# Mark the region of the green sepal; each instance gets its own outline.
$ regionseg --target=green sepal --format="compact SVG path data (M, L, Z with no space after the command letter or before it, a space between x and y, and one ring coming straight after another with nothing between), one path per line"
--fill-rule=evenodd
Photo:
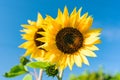
M49 66L51 65L47 62L43 62L37 61L39 62L30 62L25 66L28 66L32 68L39 68L44 69Z
M20 63L23 65L25 65L29 62L31 61L27 59L27 58L23 56L21 57L20 58Z
M11 68L10 71L5 73L4 76L10 78L18 76L24 74L28 72L23 65L19 64L20 65L17 65Z
M23 79L24 80L32 80L32 75L30 74L26 74Z
M52 76L53 77L57 75L58 75L58 69L54 66L56 65L52 65L48 66L45 70L45 71L48 76Z

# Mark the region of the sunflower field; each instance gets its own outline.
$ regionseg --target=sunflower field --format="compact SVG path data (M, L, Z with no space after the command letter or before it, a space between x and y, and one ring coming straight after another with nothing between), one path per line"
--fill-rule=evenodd
M77 76L76 75L72 75L70 76L70 80L120 80L120 73L117 73L113 75L108 73L106 73L101 69L99 69L99 70L95 72L94 70L94 72L86 71L85 71L81 74Z

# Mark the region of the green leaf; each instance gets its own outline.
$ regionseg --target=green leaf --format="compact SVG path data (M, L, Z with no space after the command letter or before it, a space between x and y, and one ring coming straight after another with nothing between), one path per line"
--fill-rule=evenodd
M47 62L41 62L37 61L39 62L31 62L26 65L32 68L40 68L44 69L49 66L51 65Z
M32 75L28 74L24 76L23 80L32 80Z
M25 65L29 62L31 61L29 60L25 57L23 55L20 59L20 63L23 65Z
M11 77L15 77L21 75L25 73L27 73L27 71L23 65L19 64L20 65L17 65L11 68L10 71L5 73L4 76L10 78Z

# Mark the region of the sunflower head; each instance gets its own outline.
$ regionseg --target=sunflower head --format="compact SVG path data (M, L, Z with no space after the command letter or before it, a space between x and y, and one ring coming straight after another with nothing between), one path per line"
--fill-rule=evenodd
M29 20L28 19L28 24L23 24L22 26L24 29L20 31L25 33L23 35L22 33L22 38L26 40L26 42L25 42L21 45L18 47L26 49L26 51L24 55L25 56L26 56L30 55L32 59L33 58L38 58L39 56L39 60L40 58L41 60L44 55L44 50L41 48L38 47L44 44L44 42L36 40L38 39L36 38L41 38L44 36L38 33L40 32L44 32L44 30L40 27L43 26L43 22L44 20L41 15L42 14L38 14L38 18L36 22Z
M55 19L48 15L47 15L45 20L46 26L42 27L44 30L44 32L40 32L39 34L41 34L45 37L38 38L37 40L45 43L41 46L41 47L47 51L44 58L46 60L59 66L61 70L65 69L68 65L71 70L72 70L72 65L73 67L74 63L79 67L83 66L82 65L82 63L89 65L89 63L86 57L88 56L91 57L96 57L96 54L92 51L98 50L98 48L94 45L100 43L100 39L98 36L100 35L101 29L90 29L91 25L92 27L93 18L90 16L88 16L88 13L86 13L81 16L81 12L82 8L80 8L77 12L75 7L71 14L69 14L67 7L65 7L63 13L59 8L58 10L58 14L56 18Z

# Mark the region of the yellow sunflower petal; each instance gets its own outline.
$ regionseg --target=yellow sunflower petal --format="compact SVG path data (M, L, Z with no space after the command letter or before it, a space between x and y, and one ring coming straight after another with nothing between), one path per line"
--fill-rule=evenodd
M59 61L59 65L61 70L64 70L67 66L67 55L64 55L64 53L61 57L61 59Z
M47 54L45 56L45 60L51 63L51 64L55 64L58 60L57 56L56 58L57 55L53 53L49 52L47 52Z
M87 12L81 17L81 20L84 19L82 20L86 20L88 16L88 12Z
M30 29L28 28L34 27L32 25L24 24L20 25L24 28Z
M55 31L54 30L54 33L59 31L62 27L62 25L57 22L58 21L52 20L50 23L52 24L50 28L52 29L53 27ZM49 30L52 32L53 34L53 31ZM58 28L55 28L56 27Z
M37 26L41 26L41 24L43 20L42 16L39 12L38 14L37 25Z
M91 27L93 22L93 19L90 15L86 20L84 24L83 22L83 25L81 29L82 32L84 32L88 31L90 27Z
M18 47L21 48L26 48L24 49L29 48L30 48L31 45L33 45L33 42L28 41L26 42L25 42Z
M100 49L94 45L89 45L87 46L86 44L85 48L93 51L98 50Z
M80 17L79 23L77 27L77 29L79 29L83 34L84 30L83 28L85 27L83 26L87 24L84 23L86 23L88 15L87 11L83 16Z
M80 19L82 8L82 6L78 11L76 15L76 21L74 26L77 27L78 27L80 23Z
M27 50L23 56L27 56L31 54L31 51L29 50Z
M47 35L45 32L36 32L39 34L44 36Z
M72 69L72 67L74 63L74 60L72 55L67 55L67 63L70 69L71 71Z
M60 9L58 9L58 14L57 18L60 19L62 18L62 13Z
M26 29L22 29L24 30L20 30L20 32L26 32L28 30Z
M61 24L63 24L63 19L62 21L63 15L60 9L58 9L58 14L56 18L56 21Z
M69 22L69 26L76 27L76 26L75 23L76 25L76 20L77 16L76 18L77 14L76 9L75 7L74 9L70 15Z
M76 64L78 67L82 67L82 60L79 54L80 53L78 53L74 55L74 59Z
M99 29L92 29L87 32L90 33L88 32L92 33L100 33L102 30L102 28L97 28Z
M92 36L96 37L100 35L102 33L100 33L102 29L100 27L99 29L95 29L89 30L89 31L85 33L85 38Z
M93 43L94 44L100 44L101 42L101 40L98 40Z
M76 15L76 8L74 8L74 9L70 15L71 18L73 16Z
M33 28L28 28L30 29L24 29L19 31L24 32L27 34L25 35L30 34L35 34L33 33L37 30Z
M91 37L85 38L84 43L84 45L88 45L93 44L101 38L97 37L93 37L95 36Z
M82 61L84 64L89 65L89 63L87 59L84 55L80 54Z
M80 54L85 55L83 56L95 57L96 57L96 54L93 52L87 49L83 49L79 50Z
M22 34L21 37L22 35L22 39L29 40L33 40L34 38L29 35Z
M34 53L31 52L35 51L35 48L33 47L29 49L25 52L24 56L27 56Z
M35 54L31 54L31 58L43 58L44 56L44 50L40 50L38 49L33 53Z
M46 20L50 21L51 22L55 20L51 17L52 16L46 15L46 16Z
M36 22L29 20L28 19L28 23L31 25L36 25Z
M81 15L82 7L78 10L77 15L78 20L79 19Z
M69 26L76 27L75 25L76 19L76 15L72 15L69 20Z
M64 12L63 13L64 17L68 17L69 15L67 7L65 5Z
M69 15L67 7L65 6L63 14L63 23L64 21L63 28L65 27L68 27L69 25Z
M45 38L43 37L41 38L37 38L36 40L43 42L45 41Z

